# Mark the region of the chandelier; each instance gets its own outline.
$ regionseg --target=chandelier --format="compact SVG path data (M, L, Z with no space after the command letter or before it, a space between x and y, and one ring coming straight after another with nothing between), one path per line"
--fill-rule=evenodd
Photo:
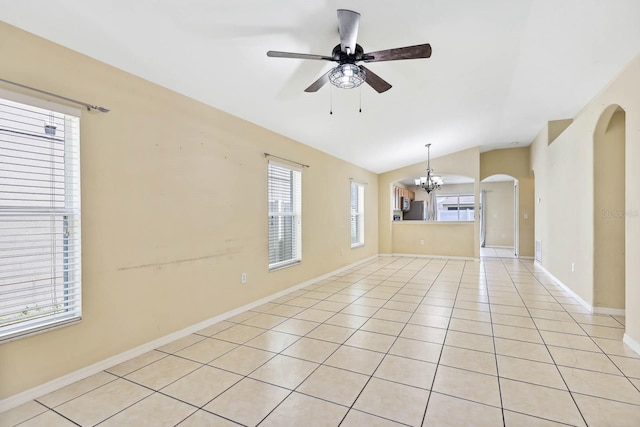
M366 81L366 75L365 71L356 65L351 63L344 63L336 67L329 72L329 79L332 84L338 88L349 89L357 87Z
M426 172L426 176L421 177L415 179L415 185L428 193L429 193L435 190L439 190L443 184L443 179L438 175L434 175L433 171L430 167L430 148L431 144L426 144L428 151L428 163Z

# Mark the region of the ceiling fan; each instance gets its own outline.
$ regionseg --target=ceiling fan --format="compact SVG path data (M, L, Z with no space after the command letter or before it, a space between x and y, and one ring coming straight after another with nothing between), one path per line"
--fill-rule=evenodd
M356 42L359 28L360 14L351 10L337 9L340 44L334 47L331 56L273 51L268 51L266 56L273 57L320 60L337 62L338 64L305 89L305 92L316 92L329 81L338 88L355 88L365 82L379 93L389 90L392 86L387 82L369 69L361 65L357 65L358 62L376 62L407 59L430 58L432 50L430 44L424 44L365 53L362 47Z

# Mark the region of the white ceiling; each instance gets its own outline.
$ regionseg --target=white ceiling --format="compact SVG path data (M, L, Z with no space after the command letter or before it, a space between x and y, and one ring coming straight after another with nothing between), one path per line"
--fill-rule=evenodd
M481 150L529 144L547 120L571 118L640 51L640 0L404 0L395 2L378 0L247 0L225 1L201 0L21 0L0 0L0 18L4 21L348 161L378 173L426 160L425 142L432 142L432 158L480 145ZM326 85L318 93L304 93L304 89L332 66L330 62L266 57L267 49L328 55L339 41L336 14L338 7L362 13L358 41L366 52L430 42L434 53L430 59L374 63L366 65L394 87L381 95L366 85L361 89L341 90ZM333 100L333 115L329 114L330 96ZM358 113L360 93L363 113Z

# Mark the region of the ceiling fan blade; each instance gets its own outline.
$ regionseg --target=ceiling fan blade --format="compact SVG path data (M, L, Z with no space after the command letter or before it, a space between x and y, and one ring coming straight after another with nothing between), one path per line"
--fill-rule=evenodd
M371 87L379 93L382 93L390 89L393 86L391 85L369 69L365 67L360 65L359 68L363 70L366 74L366 83L370 85Z
M308 92L315 92L317 91L328 82L329 82L329 73L334 69L332 69L328 71L303 91Z
M334 57L329 57L321 55L308 54L296 53L285 52L275 51L268 51L267 54L268 57L291 58L300 59L323 60L331 61L335 61Z
M347 48L349 53L353 54L356 50L356 45L360 19L360 14L350 10L342 9L338 9L337 12L339 31L342 52L347 53Z
M430 58L432 51L430 44L422 44L418 45L391 49L374 52L366 53L363 60L366 62L376 62L407 59Z

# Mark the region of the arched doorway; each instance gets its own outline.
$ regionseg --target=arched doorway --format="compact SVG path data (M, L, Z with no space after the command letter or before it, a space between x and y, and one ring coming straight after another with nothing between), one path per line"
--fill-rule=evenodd
M626 121L625 112L619 105L613 105L605 109L598 121L594 134L594 276L594 312L623 315L625 307L625 136Z
M484 178L480 184L480 251L482 257L518 258L519 238L519 181L510 175L497 174Z

